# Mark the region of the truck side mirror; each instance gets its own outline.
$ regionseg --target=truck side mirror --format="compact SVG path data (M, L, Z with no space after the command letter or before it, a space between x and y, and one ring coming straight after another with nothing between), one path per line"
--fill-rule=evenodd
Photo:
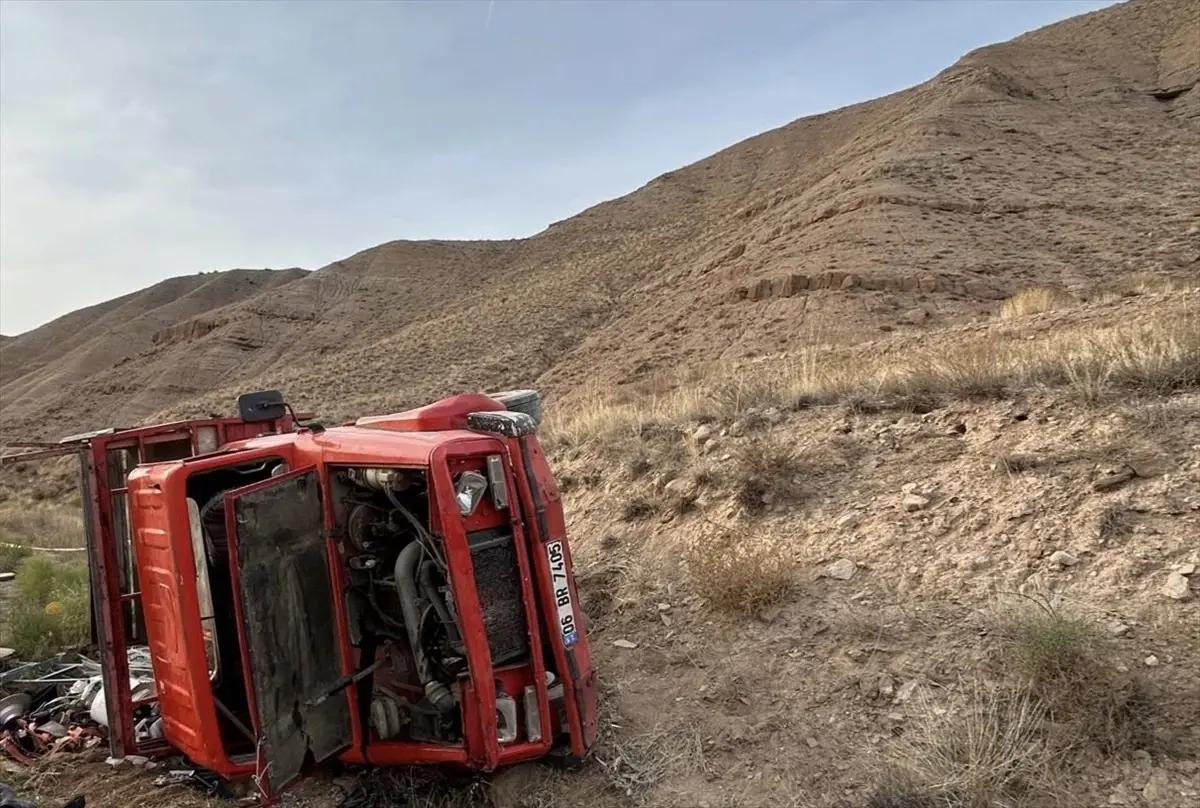
M237 401L239 415L244 422L251 423L257 423L275 420L287 414L289 408L285 401L282 392L275 390L254 392L241 395Z

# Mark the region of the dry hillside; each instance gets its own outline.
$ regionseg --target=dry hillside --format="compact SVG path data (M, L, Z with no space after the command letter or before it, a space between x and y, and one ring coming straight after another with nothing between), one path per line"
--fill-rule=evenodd
M171 325L135 300L14 338L2 347L4 434L31 428L40 409L50 408L52 434L118 420L229 409L239 388L278 384L300 405L334 416L381 410L456 390L532 383L550 394L544 439L561 482L603 696L603 741L583 770L565 774L527 765L467 786L446 787L435 774L374 772L363 792L352 776L309 780L289 800L297 808L416 806L423 808L1187 808L1200 805L1200 87L1200 2L1136 0L973 52L920 87L769 131L518 242L384 244L312 273L281 276L268 294L225 291ZM84 789L98 807L202 804L194 792L154 789L149 777L66 761L49 763L28 785L33 793L66 797ZM54 486L28 472L0 479L0 527L20 540L55 514ZM116 320L143 323L113 343L107 335ZM96 314L118 319L84 334Z
M307 274L291 271L272 281L225 275L179 278L128 298L75 313L5 343L0 359L0 399L4 435L34 428L49 410L51 432L134 421L166 411L227 408L237 391L257 385L282 385L296 402L336 416L392 407L447 392L537 381L547 392L562 393L587 384L638 378L680 363L771 352L800 341L868 338L879 330L953 323L992 310L1005 295L1031 283L1060 285L1083 297L1137 273L1188 278L1200 267L1196 212L1200 205L1200 34L1200 6L1190 0L1137 0L976 51L922 85L874 101L797 121L665 175L625 197L598 205L531 238L502 242L391 242Z

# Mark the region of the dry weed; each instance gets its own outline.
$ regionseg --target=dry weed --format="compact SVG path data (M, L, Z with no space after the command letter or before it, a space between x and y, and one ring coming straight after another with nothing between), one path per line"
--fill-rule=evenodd
M1114 539L1126 537L1132 532L1135 522L1133 515L1127 502L1115 502L1108 505L1101 510L1097 518L1097 538L1101 543Z
M1149 294L1159 294L1177 292L1190 286L1170 278L1143 272L1125 275L1106 281L1096 287L1093 299L1103 302L1111 302L1119 299Z
M895 749L895 760L905 777L896 781L891 789L878 794L873 805L905 808L937 804L957 808L992 808L1003 800L1045 781L1048 761L1041 732L1046 713L1042 704L1027 691L1005 689L977 681L970 686L965 704L944 708L931 704L923 690L917 701L921 717Z
M784 597L794 584L797 563L791 549L761 534L745 533L712 524L710 529L700 530L685 546L684 559L695 590L714 608L728 612L754 613Z
M467 774L453 774L441 769L430 767L380 767L361 772L352 788L346 791L338 804L339 808L389 808L393 806L410 806L414 808L484 808L494 805L491 783L483 776Z
M736 502L747 514L756 515L774 506L791 504L803 497L805 491L804 480L812 475L812 468L795 453L794 449L777 436L756 437L736 446L728 463L720 472L721 480L733 494Z
M867 800L865 808L946 808L946 801L936 796L928 789L914 782L912 776L892 773L888 775L872 792Z
M595 754L595 759L602 767L610 786L637 804L645 804L654 790L668 777L686 776L702 770L705 766L702 739L696 726L673 728L656 728L649 732L627 738L614 732Z
M1046 312L1066 307L1074 301L1063 291L1047 287L1035 287L1020 291L1003 302L1000 312L1000 319L1013 319Z

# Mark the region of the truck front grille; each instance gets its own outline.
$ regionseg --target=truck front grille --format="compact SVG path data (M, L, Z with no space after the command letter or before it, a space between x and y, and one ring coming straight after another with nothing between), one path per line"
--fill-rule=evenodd
M527 633L516 552L512 535L503 529L478 531L468 534L468 542L471 550L475 581L482 612L483 622L487 633L493 665L502 665L516 661L525 656L528 650Z

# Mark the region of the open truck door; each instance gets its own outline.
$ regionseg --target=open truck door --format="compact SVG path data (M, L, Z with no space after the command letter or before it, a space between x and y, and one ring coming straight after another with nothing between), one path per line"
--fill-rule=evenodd
M352 742L351 713L341 665L341 650L322 511L321 490L316 469L297 471L228 492L225 506L233 574L235 607L242 630L242 656L250 685L248 689L259 745L260 789L272 796L297 779L308 765L322 762L349 748Z

